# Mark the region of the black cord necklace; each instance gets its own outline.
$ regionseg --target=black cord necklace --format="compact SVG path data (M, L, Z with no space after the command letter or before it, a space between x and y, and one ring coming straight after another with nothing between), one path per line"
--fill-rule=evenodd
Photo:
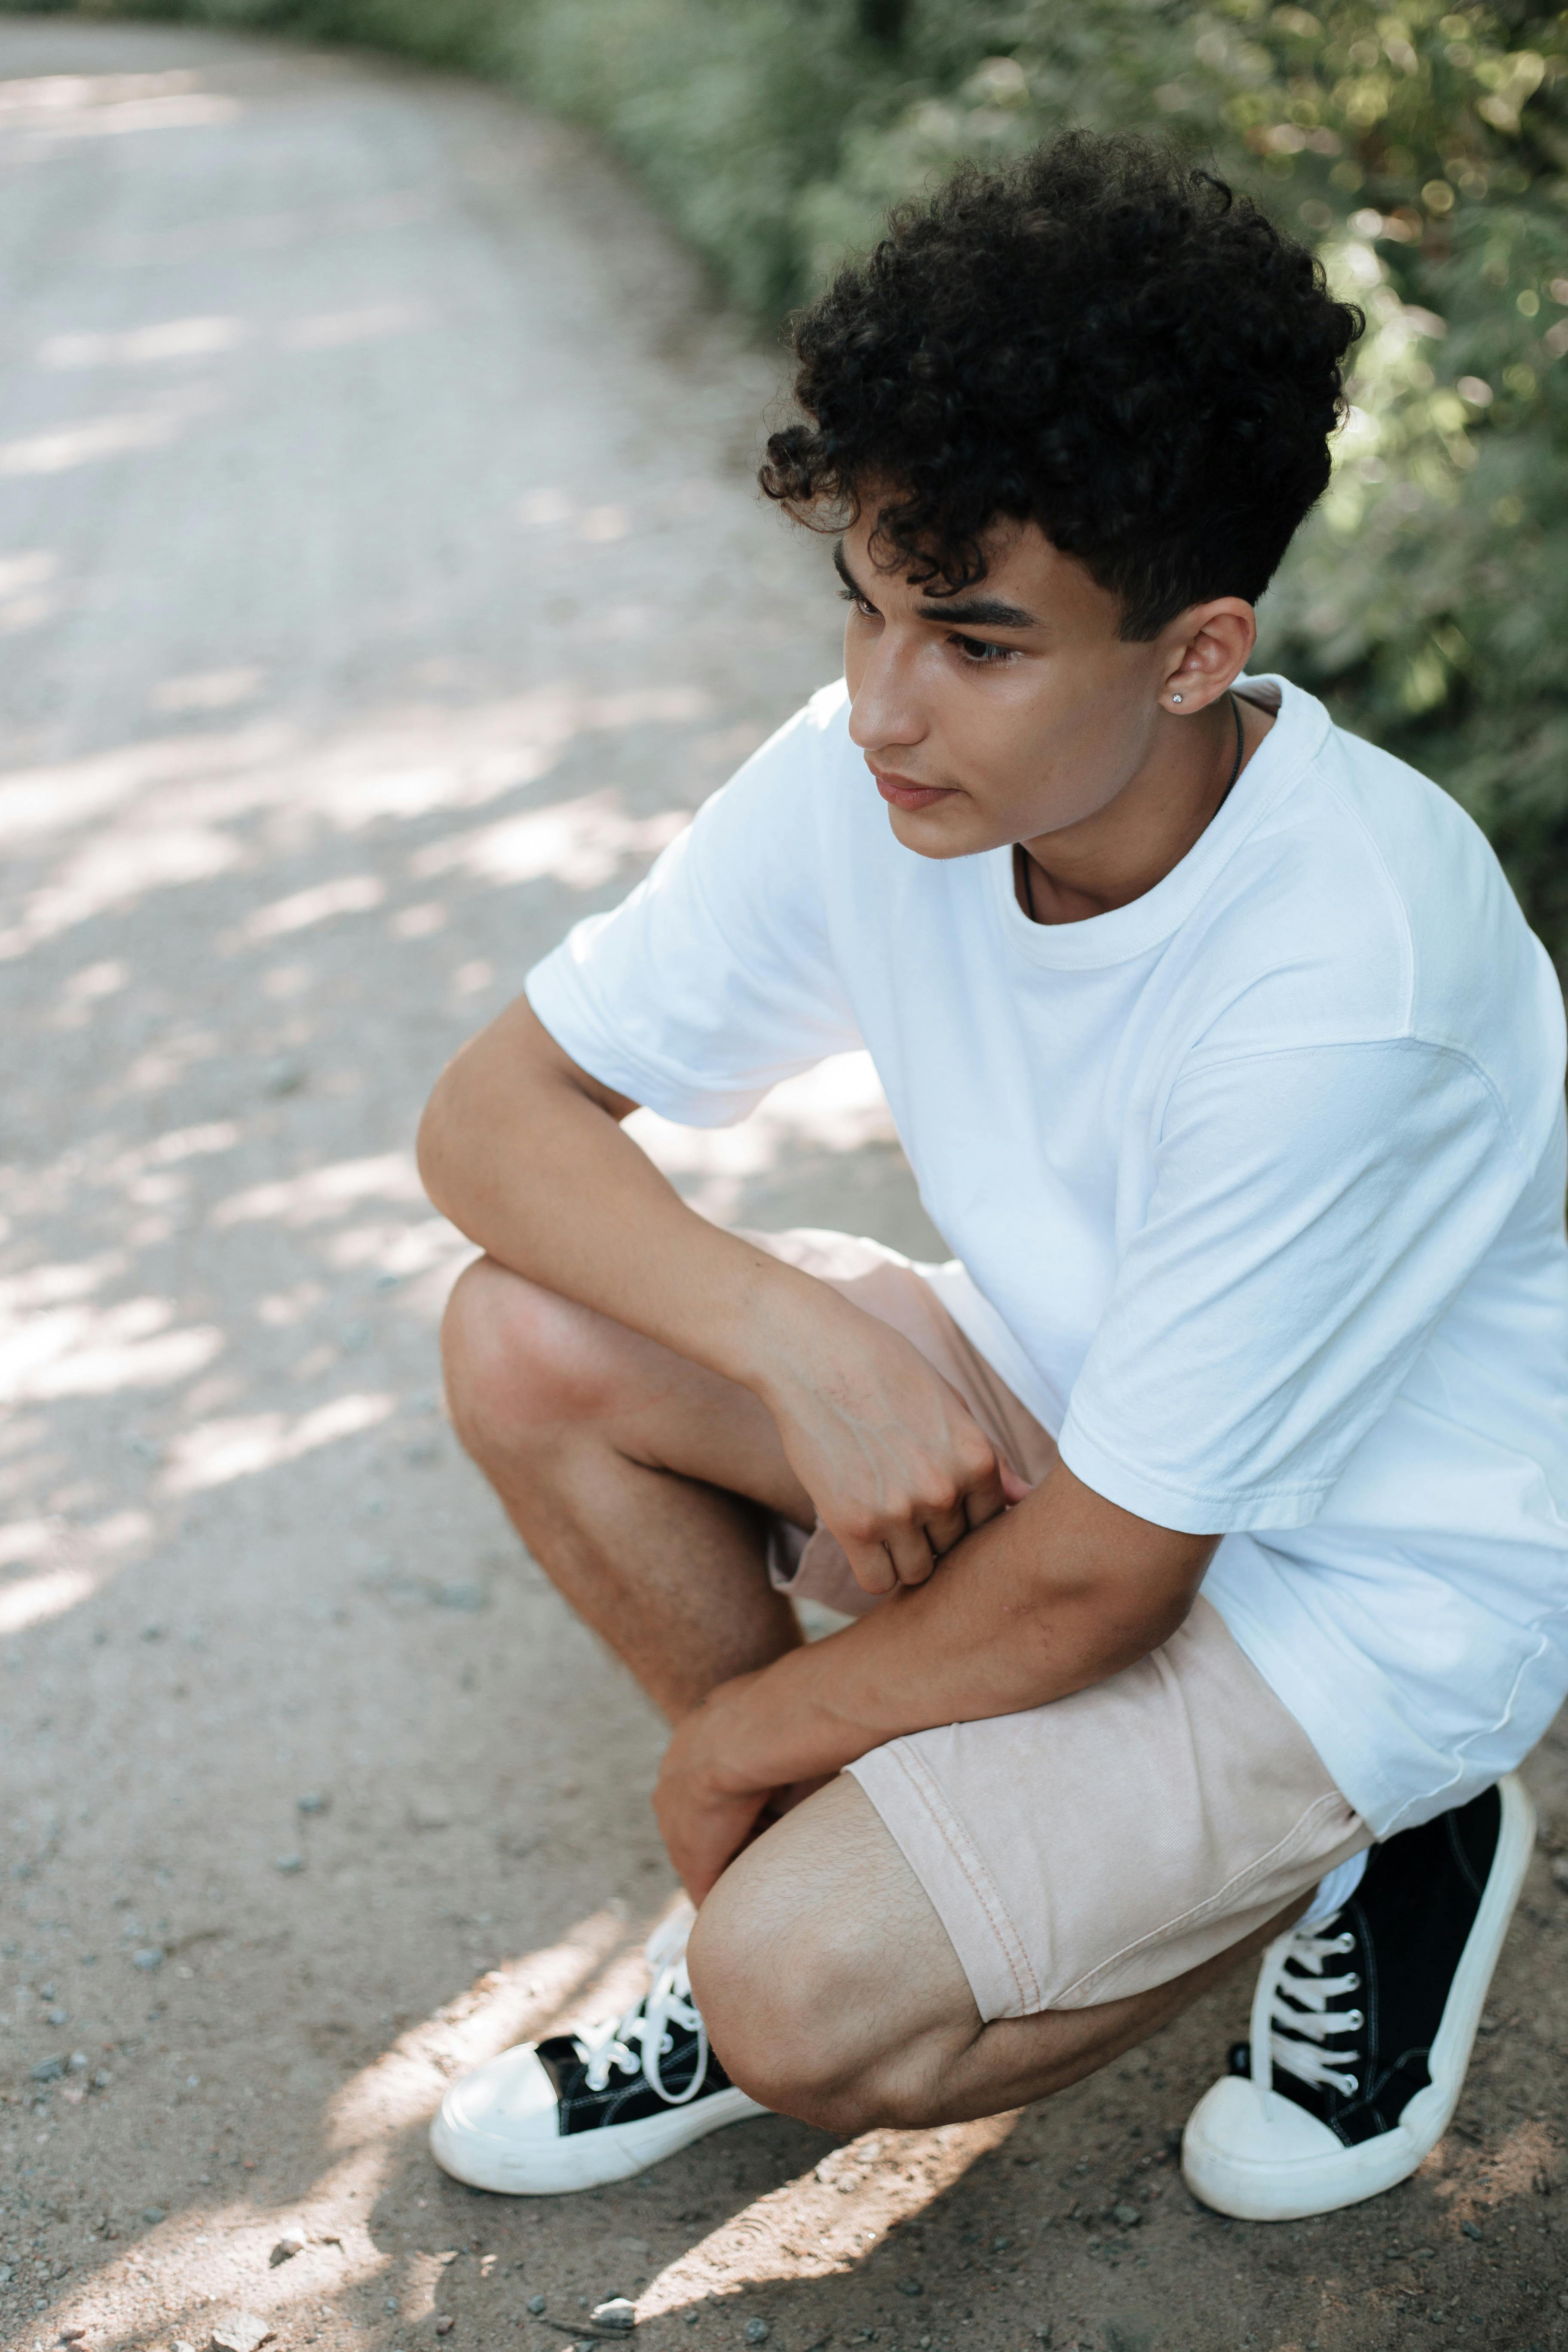
M1227 691L1236 727L1236 751L1231 772L1226 786L1208 822L1212 823L1225 804L1238 778L1245 755L1245 739L1239 699L1233 691ZM1026 910L1030 920L1037 922L1033 902L1031 868L1034 862L1024 845L1018 844L1016 848L1022 862L1022 874Z

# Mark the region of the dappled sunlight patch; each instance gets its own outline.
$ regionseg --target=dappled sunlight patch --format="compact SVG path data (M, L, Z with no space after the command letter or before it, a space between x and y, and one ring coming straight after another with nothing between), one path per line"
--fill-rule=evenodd
M845 2273L865 2260L893 2229L947 2192L972 2166L1004 2144L1018 2123L1016 2113L972 2123L915 2132L876 2131L834 2151L809 2172L766 2194L731 2218L661 2272L638 2297L639 2316L647 2318L739 2287L775 2278L795 2280Z
M113 812L135 802L139 820L156 819L162 811L154 788L196 778L206 779L276 758L295 740L291 730L274 725L219 732L153 738L76 761L17 771L0 778L0 845L15 847L31 839L47 840L100 822Z
M422 304L401 301L387 301L298 318L283 325L279 337L286 348L300 351L320 350L342 347L435 324L431 312Z
M61 607L62 594L58 580L60 559L49 550L28 550L0 558L0 634L16 634L51 619Z
M97 1579L86 1568L65 1568L28 1577L13 1579L0 1585L0 1636L10 1635L62 1614L91 1596L97 1588Z
M384 2143L390 2134L428 2119L438 2104L447 2081L524 2040L537 2037L554 2027L566 2002L585 2000L595 2014L608 2013L628 1991L641 1965L638 1956L623 1956L619 1969L594 1978L626 1937L626 1919L619 1910L606 1907L584 1920L561 1941L486 1972L474 1986L405 2032L377 2060L348 2080L327 2111L330 2145L343 2149L367 2141Z
M168 1385L205 1367L225 1344L222 1331L207 1326L170 1328L175 1309L169 1299L146 1295L100 1309L79 1304L30 1314L25 1321L0 1331L0 1397L9 1401L108 1394L128 1387Z
M403 2324L428 2317L445 2266L438 2256L416 2250L388 2255L373 2234L375 2200L403 2158L402 2137L426 2124L449 2079L518 2041L547 2032L585 1987L595 2011L614 2006L631 1959L604 1974L605 1963L626 1940L626 1923L617 1909L605 1908L581 1922L564 1938L492 1970L405 2033L373 2063L356 2073L329 2102L324 2121L329 2159L303 2194L259 2207L233 2201L206 2203L156 2225L133 2246L116 2250L77 2299L63 2300L48 2316L47 2341L69 2325L91 2326L90 2342L125 2334L144 2320L150 2289L159 2314L156 2329L135 2339L163 2344L182 2336L204 2346L225 2314L241 2309L257 2313L285 2343L326 2300L377 2282L396 2289ZM271 2264L270 2252L286 2231L296 2231L304 2242L286 2263Z
M113 457L168 446L196 418L213 410L217 395L207 386L186 385L160 398L156 405L70 422L0 445L0 477L25 477L54 474Z
M14 1522L0 1528L0 1568L12 1568L35 1557L49 1549L55 1538L55 1529L50 1522L43 1520Z
M21 1316L39 1308L85 1297L124 1268L127 1262L122 1253L110 1252L91 1259L39 1265L0 1280L0 1336Z
M111 1181L128 1182L150 1169L174 1166L194 1157L222 1154L237 1147L242 1139L238 1123L226 1119L168 1131L148 1143L121 1152L110 1162L108 1172Z
M151 73L121 72L92 75L52 75L0 81L0 128L42 132L51 137L84 137L177 128L198 128L232 122L243 110L235 98L202 89L200 74L190 68Z
M224 1229L242 1223L266 1221L300 1228L331 1218L365 1199L424 1202L426 1196L411 1153L402 1150L365 1159L336 1162L293 1177L251 1187L218 1203L211 1214L214 1225Z
M1527 2196L1543 2180L1551 2187L1558 2179L1560 2158L1557 2141L1546 2122L1534 2118L1520 2121L1494 2147L1476 2147L1450 2131L1422 2164L1417 2176L1430 2187L1456 2221L1479 2221L1488 2210Z
M397 1409L397 1398L388 1393L354 1392L340 1396L295 1419L277 1411L249 1416L209 1420L174 1438L170 1447L168 1464L160 1483L162 1492L173 1496L202 1491L290 1463L321 1447L362 1433L387 1420Z
M246 320L232 316L210 316L175 319L118 332L81 331L51 335L38 350L38 365L50 370L69 371L105 365L140 365L209 356L237 348L248 331Z
M404 1280L418 1276L454 1259L472 1254L474 1245L444 1218L431 1217L415 1224L382 1223L355 1226L332 1236L324 1253L330 1264L343 1270L369 1267Z
M410 860L410 871L418 878L456 872L496 885L547 879L578 889L593 888L610 879L626 860L653 856L689 824L689 811L671 809L640 820L626 816L608 790L552 804L434 845Z
M85 2347L100 2344L109 2332L120 2342L163 2345L183 2338L205 2347L226 2317L242 2311L258 2314L284 2338L308 2304L363 2282L386 2265L362 2223L343 2217L343 2208L366 2203L379 2183L363 2163L332 2183L334 2202L316 2221L296 2203L263 2210L236 2203L204 2205L153 2226L132 2247L118 2248L76 2294L67 2294L40 2328L39 2342L53 2345L74 2325L85 2332ZM305 2243L288 2264L274 2268L268 2256L284 2231L298 2229ZM159 2315L151 2330L145 2323L150 2297Z
M376 876L360 875L342 877L307 888L257 910L247 919L238 937L246 942L254 943L287 935L344 914L367 912L378 907L385 898L385 886Z

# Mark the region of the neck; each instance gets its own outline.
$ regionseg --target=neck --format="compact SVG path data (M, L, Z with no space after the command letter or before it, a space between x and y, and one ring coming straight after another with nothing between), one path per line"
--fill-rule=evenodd
M1213 819L1236 778L1274 721L1269 715L1228 695L1193 719L1163 720L1156 751L1105 807L1074 825L1020 843L1019 902L1035 921L1052 924L1082 921L1133 901L1156 886L1185 856ZM1237 717L1242 728L1241 760L1237 760Z

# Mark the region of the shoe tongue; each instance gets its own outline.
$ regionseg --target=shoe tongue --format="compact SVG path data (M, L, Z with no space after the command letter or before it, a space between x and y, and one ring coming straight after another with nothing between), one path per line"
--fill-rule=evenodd
M573 2074L580 2072L586 2062L586 2054L575 2036L558 2035L546 2038L535 2044L536 2054L559 2099L566 2096L568 2079Z

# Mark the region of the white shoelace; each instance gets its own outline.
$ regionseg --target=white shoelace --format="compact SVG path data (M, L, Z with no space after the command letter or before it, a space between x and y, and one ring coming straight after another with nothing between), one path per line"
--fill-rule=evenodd
M1313 2088L1330 2087L1347 2096L1358 2091L1359 2076L1344 2063L1350 2054L1323 2045L1363 2026L1364 2014L1358 2009L1329 2011L1329 2002L1359 1990L1361 1979L1353 1971L1339 1975L1325 1974L1326 1963L1354 1949L1354 1937L1349 1933L1331 1934L1298 1925L1268 1947L1260 1969L1251 2018L1251 2063L1253 2078L1264 2095L1270 2091L1274 2071L1288 2073Z
M606 2088L611 2066L626 2077L641 2074L657 2095L668 2105L685 2104L697 2095L706 2078L709 2046L701 2016L691 2001L684 1949L695 1913L684 1903L649 1938L644 1951L654 1978L648 1991L616 2021L606 2024L595 2038L588 2034L578 2036L590 2058L584 2082L595 2094ZM690 2079L685 2090L676 2093L665 2087L659 2063L673 2045L672 2022L697 2035L697 2052Z

